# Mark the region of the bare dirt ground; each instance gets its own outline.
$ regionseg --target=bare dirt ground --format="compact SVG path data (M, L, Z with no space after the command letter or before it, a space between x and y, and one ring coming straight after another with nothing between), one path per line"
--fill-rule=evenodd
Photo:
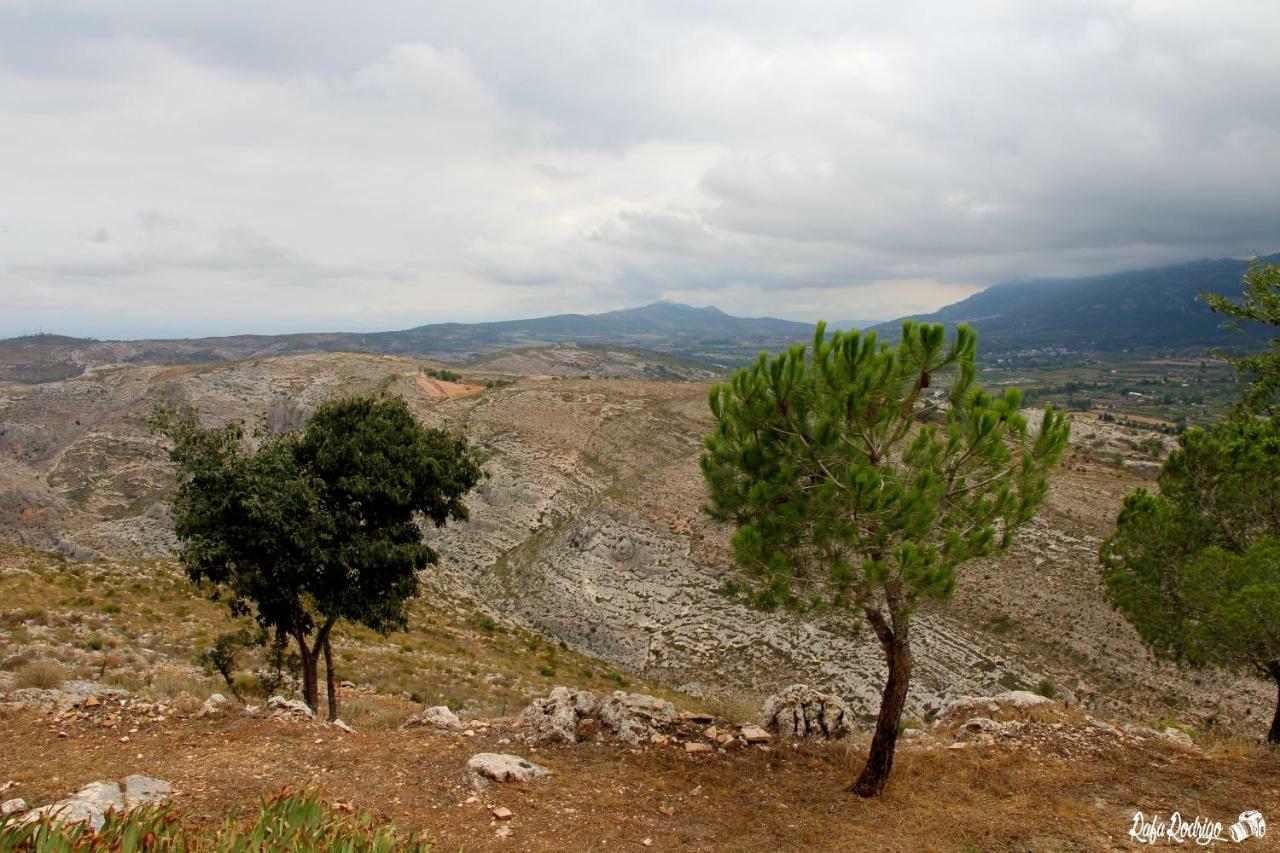
M194 823L220 822L228 812L247 812L261 797L288 787L317 789L330 800L427 835L441 850L526 850L661 849L701 850L1068 851L1135 849L1127 837L1134 813L1202 815L1229 825L1245 808L1280 815L1280 756L1259 746L1221 740L1190 751L1160 740L1098 752L1089 762L1048 747L1035 751L999 745L900 752L895 778L883 798L866 802L844 792L864 754L860 746L785 746L692 756L675 747L628 748L604 744L563 745L532 750L509 741L518 732L505 720L474 736L418 730L345 733L313 724L235 716L221 720L175 720L144 726L127 741L89 721L65 723L31 710L0 716L1 776L17 783L6 796L23 796L31 802L49 802L91 780L140 772L170 780L178 791L174 805ZM495 785L476 793L462 777L466 759L479 751L518 752L550 767L554 776L524 785ZM509 821L495 821L491 809L502 806L515 813ZM1256 840L1249 850L1278 849Z

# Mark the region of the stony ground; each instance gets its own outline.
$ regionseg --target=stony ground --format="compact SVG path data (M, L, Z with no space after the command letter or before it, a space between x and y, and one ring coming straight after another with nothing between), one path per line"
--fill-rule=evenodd
M629 748L610 742L532 746L520 743L522 729L509 719L479 722L468 733L371 727L348 733L320 724L235 714L209 719L173 716L136 725L127 737L99 723L113 705L106 705L51 714L29 709L0 711L1 798L21 796L33 805L58 799L88 781L140 773L170 781L177 792L173 804L193 822L219 822L227 812L247 813L260 797L289 787L316 789L332 802L425 834L443 850L683 849L688 850L1085 851L1133 848L1126 837L1135 813L1200 815L1229 824L1246 808L1280 814L1280 757L1256 744L1216 738L1190 746L1148 733L1146 737L1123 735L1060 707L1008 715L996 734L971 735L951 724L905 740L893 781L883 798L866 802L844 792L865 754L862 737L847 744L779 744L690 754L677 743ZM480 752L516 752L551 769L553 775L523 784L491 784L477 792L463 773L469 757ZM508 809L513 816L499 821L493 810Z

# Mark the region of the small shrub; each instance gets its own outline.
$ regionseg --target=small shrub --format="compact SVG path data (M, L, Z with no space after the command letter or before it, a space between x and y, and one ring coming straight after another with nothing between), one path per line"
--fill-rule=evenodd
M15 681L18 687L29 687L43 689L54 689L59 687L65 682L69 675L68 670L61 664L55 661L43 659L37 659L17 669Z
M1058 686L1051 678L1042 678L1034 691L1039 695L1049 699L1057 699L1059 696Z
M1000 613L988 620L986 627L994 633L1001 634L1006 634L1014 630L1018 624L1016 620L1006 614Z

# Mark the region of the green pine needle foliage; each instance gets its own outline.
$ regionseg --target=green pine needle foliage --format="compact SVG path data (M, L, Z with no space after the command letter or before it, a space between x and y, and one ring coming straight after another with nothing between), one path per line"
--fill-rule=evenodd
M772 358L765 355L710 392L710 407L717 421L700 462L711 496L706 512L737 527L732 548L755 605L797 609L878 607L882 592L892 612L906 612L918 598L946 599L953 591L958 564L1009 546L1016 529L1028 521L1047 495L1047 471L1058 461L1068 441L1069 423L1050 407L1034 431L1021 413L1021 393L1012 388L995 397L976 387L975 332L961 325L949 343L943 326L907 322L895 348L880 341L874 333L838 332L829 337L820 323L811 347L797 345Z
M1158 479L1158 495L1139 489L1127 498L1117 521L1117 530L1100 548L1104 580L1111 600L1158 656L1196 667L1219 667L1250 672L1263 677L1280 678L1280 493L1280 420L1241 416L1183 434Z

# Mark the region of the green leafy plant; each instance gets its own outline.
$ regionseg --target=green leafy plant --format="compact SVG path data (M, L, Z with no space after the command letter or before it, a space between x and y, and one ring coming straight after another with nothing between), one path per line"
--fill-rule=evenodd
M208 581L236 615L252 615L263 629L295 642L301 662L304 701L318 709L318 659L325 656L329 719L337 718L337 697L330 635L338 619L346 619L385 634L406 626L406 603L419 592L419 572L438 561L438 554L422 540L419 518L439 526L468 517L463 499L483 474L467 440L420 424L401 398L371 395L328 401L317 408L302 431L272 437L261 432L251 444L240 421L209 429L201 426L193 409L156 408L151 426L172 440L171 458L179 468L179 483L173 501L175 532L180 542L179 557L193 582Z

